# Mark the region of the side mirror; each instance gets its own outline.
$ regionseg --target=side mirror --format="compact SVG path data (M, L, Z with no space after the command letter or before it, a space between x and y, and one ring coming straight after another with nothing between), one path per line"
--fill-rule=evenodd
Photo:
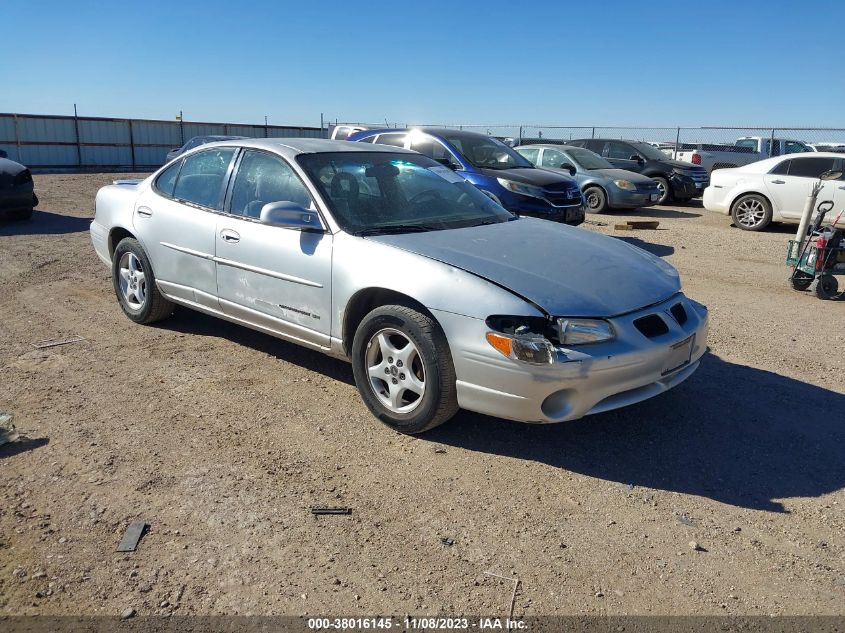
M317 211L309 210L294 202L288 201L266 203L262 208L260 214L260 221L266 225L310 231L322 232L326 230Z
M819 177L820 179L825 181L830 180L836 180L842 177L842 171L827 171L822 173Z
M640 155L636 154L634 154L630 156L629 160L634 161L635 161L641 164L645 161L643 159Z
M434 160L437 160L435 161L446 167L452 170L456 170L456 167L452 161L448 158L439 158Z
M568 170L570 175L573 176L576 174L576 168L571 163L565 162L560 165L560 169L567 170Z

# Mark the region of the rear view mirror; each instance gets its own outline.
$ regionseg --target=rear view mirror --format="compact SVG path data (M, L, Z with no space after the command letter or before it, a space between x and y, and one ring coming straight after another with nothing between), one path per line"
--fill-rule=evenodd
M316 211L309 210L294 202L288 201L266 203L262 208L260 214L260 221L265 225L312 231L324 232L325 228L319 215Z
M576 168L571 163L565 162L560 165L560 169L567 170L573 177L576 173Z

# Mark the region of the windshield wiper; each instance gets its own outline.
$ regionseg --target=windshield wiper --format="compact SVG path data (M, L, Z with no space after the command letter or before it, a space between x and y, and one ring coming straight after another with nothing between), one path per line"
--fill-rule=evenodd
M412 225L406 224L395 224L369 228L361 230L354 234L360 236L391 234L397 234L415 232L426 232L439 229L441 227L436 227L429 225L422 225L416 224Z

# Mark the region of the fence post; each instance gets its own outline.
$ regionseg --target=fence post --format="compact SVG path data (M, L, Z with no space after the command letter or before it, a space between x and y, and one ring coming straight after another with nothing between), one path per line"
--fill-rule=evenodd
M15 136L15 140L17 152L17 159L20 163L24 163L21 154L21 146L18 117L17 114L13 114L13 119Z
M677 159L677 155L679 147L680 126L679 128L678 126L676 136L676 141L673 155L673 159Z
M769 154L769 158L770 157L777 155L774 153L775 149L775 128L772 128L770 140Z
M595 127L592 127L591 138L592 139L596 138L595 137Z
M78 160L78 167L82 168L83 164L82 163L81 147L79 122L77 109L77 105L74 103L74 119L76 140L76 144Z
M133 125L132 119L128 119L129 137L131 152L132 168L134 172L136 169L136 157L134 140Z
M183 111L181 110L180 110L179 120L180 134L180 141L181 141L180 145L184 145L185 141L184 134L183 115Z
M517 144L520 145L522 144L523 134L523 127L521 124L519 127L519 137L517 140Z

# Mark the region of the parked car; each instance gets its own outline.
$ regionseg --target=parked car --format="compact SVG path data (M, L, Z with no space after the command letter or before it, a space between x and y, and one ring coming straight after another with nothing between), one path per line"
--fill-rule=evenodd
M768 157L780 155L813 151L811 147L799 141L787 139L774 139L763 137L742 137L733 145L707 144L682 144L674 153L674 157L679 160L702 166L710 173L715 170L725 168L731 168L753 163Z
M331 124L328 129L330 139L337 140L346 140L354 133L366 130L374 126L366 126L358 124Z
M34 209L39 202L34 190L34 184L30 170L26 166L6 158L0 158L0 219L7 220L26 220L31 218Z
M821 152L826 152L845 153L845 142L823 142L819 143L806 144L812 151Z
M164 320L177 303L351 361L357 389L373 414L392 428L409 433L423 432L449 419L460 408L515 420L555 423L621 407L658 395L690 377L706 349L707 309L683 295L676 269L658 257L618 239L558 224L512 215L457 174L425 155L384 145L288 138L233 141L195 150L137 184L109 185L98 191L90 234L98 257L112 269L113 286L122 311L135 323Z
M537 144L520 146L514 149L534 164L542 168L569 174L578 182L586 201L587 211L601 213L609 209L629 209L655 205L661 196L657 183L652 179L637 173L616 168L606 160L591 151L584 148L561 145L544 145Z
M370 130L352 135L350 141L384 144L411 149L434 159L480 189L512 213L578 225L583 222L585 215L584 200L577 183L570 177L537 168L501 140L477 133L450 129L428 128L416 128L409 130L386 129Z
M664 204L671 200L686 201L700 196L710 180L708 174L702 167L669 158L661 151L648 143L644 142L609 139L578 139L567 144L588 149L605 158L616 167L639 173L655 180L661 192L658 204Z
M213 135L209 136L197 136L190 138L183 146L171 150L166 154L165 164L170 162L179 156L188 151L205 144L227 140L239 140L247 137L237 136L226 136Z
M713 173L710 186L704 192L703 203L706 209L731 215L735 225L744 230L753 231L763 230L773 221L799 223L811 185L825 171L845 171L845 155L834 153L819 153L811 152L771 158L738 168L719 170ZM845 208L845 182L841 179L834 181L825 181L817 200L833 200L835 209Z

